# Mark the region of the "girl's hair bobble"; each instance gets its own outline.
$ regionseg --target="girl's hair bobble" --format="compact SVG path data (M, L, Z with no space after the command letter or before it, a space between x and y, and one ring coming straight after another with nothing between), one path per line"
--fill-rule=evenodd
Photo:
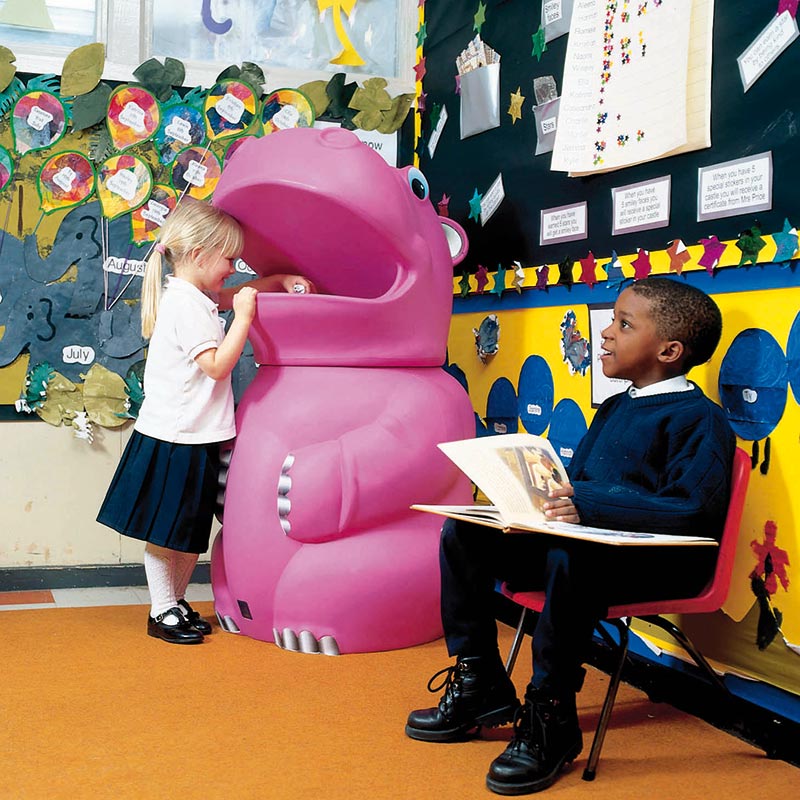
M166 248L164 244L160 242L159 242L154 246L154 250L158 253L163 256L166 252Z

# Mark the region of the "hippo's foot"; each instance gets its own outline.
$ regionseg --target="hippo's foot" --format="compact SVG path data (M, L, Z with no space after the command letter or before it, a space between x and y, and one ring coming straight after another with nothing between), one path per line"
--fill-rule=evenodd
M282 649L311 654L321 654L333 656L340 655L340 651L335 638L329 635L317 639L310 631L302 631L298 634L286 627L282 633L274 628L273 633L275 644Z

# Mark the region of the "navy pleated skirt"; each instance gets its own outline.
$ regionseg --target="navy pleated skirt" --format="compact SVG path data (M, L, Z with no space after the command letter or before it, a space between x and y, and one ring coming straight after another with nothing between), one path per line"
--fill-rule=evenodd
M161 441L134 431L126 447L98 515L97 521L127 536L167 548L184 552L201 553L207 551L216 502L220 444L178 444Z

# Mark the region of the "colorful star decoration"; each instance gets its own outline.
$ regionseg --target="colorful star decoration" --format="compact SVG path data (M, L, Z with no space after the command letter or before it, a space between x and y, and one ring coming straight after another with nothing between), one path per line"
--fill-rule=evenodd
M473 30L477 31L479 35L482 27L485 21L485 17L486 7L483 2L479 2L477 11L474 18Z
M558 283L569 288L574 284L573 271L574 261L568 256L567 256L558 264L559 272L559 276Z
M714 270L719 263L721 256L727 245L719 241L715 234L708 238L701 238L698 242L704 246L704 253L698 260L698 264L704 267L709 274L713 274Z
M515 124L518 119L521 119L522 115L522 105L525 99L525 97L521 95L519 85L516 91L510 95L510 105L507 113L512 117L512 124Z
M467 296L470 291L470 286L469 273L466 271L464 271L461 278L459 282L460 291L460 295L462 298Z
M779 15L788 10L790 15L794 18L797 14L798 6L798 0L779 0L778 6L776 14Z
M437 208L439 215L445 217L449 217L449 208L450 196L443 193L442 197L437 203Z
M611 261L601 265L606 274L608 283L610 287L616 286L620 286L622 282L627 279L622 270L622 265L615 250L612 250Z
M492 290L491 288L491 293L501 296L506 287L506 268L499 264L497 270L494 276L494 282Z
M788 219L785 218L782 232L771 234L776 247L776 251L773 260L776 263L784 265L793 258L798 249L798 232L791 224Z
M581 271L580 280L591 287L592 289L597 282L597 278L595 274L597 263L593 254L590 250L588 254L585 258L579 260L581 267Z
M483 294L488 281L488 271L483 265L479 265L475 274L477 290L478 294Z
M536 33L532 35L532 43L533 47L531 55L536 57L539 62L542 55L547 49L545 38L545 33L543 28L540 24L540 26Z
M682 273L683 266L691 259L688 250L681 239L675 239L670 244L666 251L670 260L670 271L674 272L679 275Z
M512 283L515 290L521 295L523 285L525 278L525 272L520 262L516 261L514 263L514 277Z
M479 222L481 209L482 196L475 187L473 196L469 201L469 205L470 209L469 218Z
M421 91L417 97L417 113L423 114L426 109L427 92Z
M634 259L631 263L634 268L634 280L640 280L647 277L650 273L652 268L651 264L649 251L639 248L636 259Z
M426 22L423 22L417 32L416 37L417 47L422 47L427 36L427 31Z
M455 78L455 94L460 96L461 92L461 75L456 73Z
M421 82L426 73L426 65L425 67L426 57L421 57L418 63L414 66L414 70L417 82Z
M741 233L736 243L736 247L740 249L742 255L737 266L741 266L746 263L757 264L758 256L759 252L766 246L766 243L760 234L760 228L756 223L749 229L747 229Z
M537 275L537 279L535 288L543 291L547 290L549 281L549 266L545 265L536 270Z
M442 104L434 102L432 109L430 113L429 119L431 130L434 130L437 126L441 115L442 109Z

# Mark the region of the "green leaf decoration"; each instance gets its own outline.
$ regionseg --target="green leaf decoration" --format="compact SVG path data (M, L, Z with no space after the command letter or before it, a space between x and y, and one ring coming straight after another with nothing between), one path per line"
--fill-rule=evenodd
M144 399L143 377L145 361L143 360L132 365L127 372L125 378L125 390L128 401L126 410L123 416L126 418L136 419Z
M326 87L326 93L329 99L327 114L334 119L342 120L342 127L352 130L356 127L353 121L355 115L354 110L348 106L358 86L355 82L345 84L345 73L336 73L329 81Z
M392 108L392 100L385 88L388 82L383 78L376 77L365 81L363 87L356 89L349 103L349 107L360 111L352 120L361 130L375 130L383 121L383 112L388 111Z
M126 419L127 402L126 383L120 375L95 362L83 377L83 403L90 421L100 426L110 428L119 426L124 424Z
M46 396L43 403L34 410L38 416L51 425L58 426L65 422L69 422L84 409L83 396L83 387L74 383L56 370L52 375L47 385Z
M180 102L187 104L202 110L204 108L205 100L209 90L199 86L193 88L184 95Z
M413 93L399 95L393 99L391 108L387 111L383 113L383 120L377 129L380 133L384 133L388 134L396 132L403 124L413 103L415 96Z
M101 81L94 89L87 93L76 97L72 105L72 131L85 130L105 120L112 88L107 84Z
M229 66L218 75L215 82L219 83L225 80L238 80L248 84L259 98L263 92L263 85L266 79L262 70L258 65L251 62L243 62L241 67L234 65Z
M164 64L165 73L172 87L177 87L182 86L185 80L185 66L180 60L170 57L166 57Z
M48 362L43 362L37 364L30 368L26 376L24 394L24 398L28 406L33 410L44 404L47 396L47 387L50 381L55 374L54 368Z
M298 91L306 95L311 102L314 109L315 118L319 118L328 108L330 101L326 91L327 81L323 80L317 80L302 85L298 87Z
M61 80L61 93L63 97L75 97L89 93L97 86L101 79L105 63L105 46L101 43L92 43L80 47L72 51L67 57L64 63Z
M14 65L16 58L15 54L8 48L0 45L0 92L5 91L9 86L16 74L16 68Z
M55 94L63 94L58 76L51 73L36 76L32 78L27 82L26 87L27 91L46 91Z
M96 164L100 164L116 152L109 132L107 126L103 125L97 127L92 130L88 149L88 157Z
M25 86L18 77L14 77L10 85L0 95L0 117L5 116L14 105L19 98L25 91Z
M173 86L180 86L185 78L185 69L182 63L176 59L170 58L165 59L165 64L161 64L157 59L151 58L139 66L133 73L138 82L156 96L159 101L169 101L173 93Z

